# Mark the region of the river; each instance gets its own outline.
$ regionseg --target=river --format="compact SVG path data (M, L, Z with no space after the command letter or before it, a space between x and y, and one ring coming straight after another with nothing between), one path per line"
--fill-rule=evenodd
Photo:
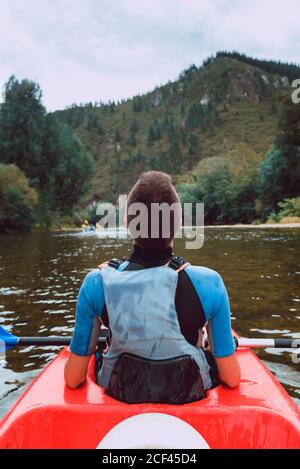
M205 230L205 240L203 248L196 250L184 250L184 240L176 240L175 251L186 258L192 263L207 266L218 271L223 277L230 296L233 326L240 335L251 337L300 338L300 258L299 254L300 230L288 228L270 229L211 228ZM104 260L117 256L127 256L131 249L129 240L100 239L93 237L83 237L77 233L45 233L35 232L30 234L0 235L0 325L17 335L71 335L73 328L77 292L85 274ZM55 347L27 347L13 349L0 359L0 416L4 414L25 388L45 365L55 356L59 349ZM291 352L268 349L257 353L276 376L296 402L300 405L300 365L292 362Z

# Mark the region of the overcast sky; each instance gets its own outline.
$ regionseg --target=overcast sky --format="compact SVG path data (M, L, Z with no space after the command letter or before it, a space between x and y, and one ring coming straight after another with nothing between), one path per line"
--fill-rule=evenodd
M0 0L0 87L12 73L19 78L31 78L42 86L44 103L48 110L60 109L73 103L124 98L147 91L160 84L177 77L182 70L193 63L200 65L205 58L219 50L237 50L258 57L280 59L286 61L300 62L300 0L95 0Z

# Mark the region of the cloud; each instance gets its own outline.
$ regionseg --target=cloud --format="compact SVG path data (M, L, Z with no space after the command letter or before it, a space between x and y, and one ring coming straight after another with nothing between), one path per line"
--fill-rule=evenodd
M88 0L83 1L73 0L0 0L0 86L13 73L19 78L27 77L39 82L44 92L44 100L48 109L58 109L75 102L116 99L147 91L159 84L175 78L181 71L192 63L200 64L205 58L218 50L238 50L255 56L293 61L299 58L298 48L300 33L298 18L298 0L288 0L281 2L266 0L175 0Z

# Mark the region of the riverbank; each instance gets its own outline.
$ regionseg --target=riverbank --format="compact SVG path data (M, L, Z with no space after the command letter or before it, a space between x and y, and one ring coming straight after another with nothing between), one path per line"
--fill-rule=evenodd
M251 224L244 224L222 225L205 225L204 228L206 229L210 228L217 229L223 228L254 229L263 229L286 228L300 228L300 222L298 223L277 223L269 224L271 223ZM53 232L70 231L74 231L81 232L82 228L66 226L49 230Z
M205 225L205 228L241 228L250 229L248 228L255 229L264 229L285 228L300 228L300 223L277 223L271 224L267 223L264 223L260 224L244 224L224 225Z

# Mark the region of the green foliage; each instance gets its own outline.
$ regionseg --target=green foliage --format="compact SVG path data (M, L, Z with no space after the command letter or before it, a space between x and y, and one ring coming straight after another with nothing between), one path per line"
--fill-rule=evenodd
M136 138L136 132L132 130L130 130L129 136L126 142L128 144L132 146L136 146L137 143Z
M254 218L255 212L255 202L257 194L257 157L246 144L240 144L237 151L231 153L227 159L216 157L202 160L199 165L198 170L199 170L196 182L189 187L185 184L178 187L182 202L203 202L205 211L205 222L209 224L216 223L235 223L239 222L248 223Z
M43 121L46 114L46 111L41 102L42 91L38 85L28 80L23 80L19 83L13 75L5 85L5 100L1 107L0 118L0 162L7 163L14 163L23 170L30 179L35 176L36 165L39 161L41 153L43 137Z
M8 165L0 164L0 232L7 231L29 231L35 221L35 205L37 201L37 195L34 189L30 187L25 175L25 174L14 165Z
M115 142L119 143L121 141L121 137L119 129L116 129L115 132L115 139L114 137Z
M36 190L30 186L28 179L26 177L24 172L19 169L16 165L12 164L7 165L5 164L0 164L0 193L7 187L13 187L15 188L24 195L25 199L28 204L33 206L37 204L38 196Z
M147 145L148 147L152 145L155 139L154 131L152 126L149 127L149 128L147 140Z
M190 67L186 69L182 72L181 73L179 77L179 80L182 81L186 80L187 81L191 81L195 72L198 70L195 64L193 64L189 66Z
M189 137L189 144L188 151L189 155L195 155L196 153L199 149L199 142L197 134L191 133Z
M29 231L34 223L34 212L33 208L29 205L24 196L19 190L9 185L2 193L0 205L0 231Z
M300 217L300 197L296 197L298 198L286 199L282 200L284 201L278 203L279 208L280 208L279 214L280 219L284 217Z
M103 129L99 121L97 116L95 114L89 113L86 119L86 121L84 127L87 131L92 132L94 132L100 135L103 135L104 133Z
M92 173L94 166L92 157L86 153L83 146L78 138L67 125L63 124L52 114L47 114L41 102L41 91L38 85L27 80L17 81L15 77L11 77L5 86L5 101L1 107L0 114L0 162L13 163L23 170L39 194L39 201L37 211L40 223L45 226L49 226L57 214L65 214L69 212L86 190L88 179ZM96 115L88 114L87 126L88 130L99 130Z
M130 124L129 131L130 129L130 132L136 133L138 130L138 125L136 120L134 119L133 119Z
M155 118L154 121L153 130L154 136L154 140L156 141L160 140L162 136L159 122L157 118Z
M295 197L297 198L285 199L278 203L278 212L272 211L268 218L267 223L284 223L289 222L291 223L296 222L300 223L300 197Z
M279 214L274 211L272 211L269 215L266 221L268 224L272 224L279 223L281 218Z
M185 109L183 100L181 100L180 103L180 112L181 116L184 116L185 112Z
M101 218L101 216L97 214L97 206L98 205L94 204L90 206L88 210L87 217L84 218L87 218L89 224L96 225L96 224Z
M275 207L280 199L282 198L282 187L284 183L284 176L287 171L287 162L283 156L282 151L274 146L267 152L265 160L261 163L260 168L260 177L261 197L264 202L269 209Z
M277 138L274 145L268 153L260 168L261 199L265 207L265 212L276 210L276 206L279 201L285 198L290 198L297 197L300 193L300 107L288 101L286 101L280 118Z
M282 76L287 76L291 80L299 78L300 74L300 67L296 64L292 64L284 63L280 61L268 60L263 60L250 57L235 51L231 52L221 51L216 54L216 58L222 57L233 58L240 61L252 66L259 68L273 74L278 74Z
M200 201L201 194L200 193L199 188L197 183L187 184L189 183L183 183L177 186L177 188L178 194L180 198L182 204L187 203L191 203L195 204Z
M148 132L147 141L147 145L148 147L152 146L153 142L157 141L161 139L161 132L159 123L157 119L155 119L153 125L150 125Z
M142 100L140 96L138 96L134 98L132 104L132 108L133 112L141 112L143 108L142 104Z
M186 126L189 130L193 130L203 125L205 120L205 112L203 106L199 103L193 103L190 107L187 114L186 122Z
M126 141L127 144L132 146L132 147L136 146L137 142L136 135L138 131L138 125L136 120L134 119L130 122L129 131L129 135Z

